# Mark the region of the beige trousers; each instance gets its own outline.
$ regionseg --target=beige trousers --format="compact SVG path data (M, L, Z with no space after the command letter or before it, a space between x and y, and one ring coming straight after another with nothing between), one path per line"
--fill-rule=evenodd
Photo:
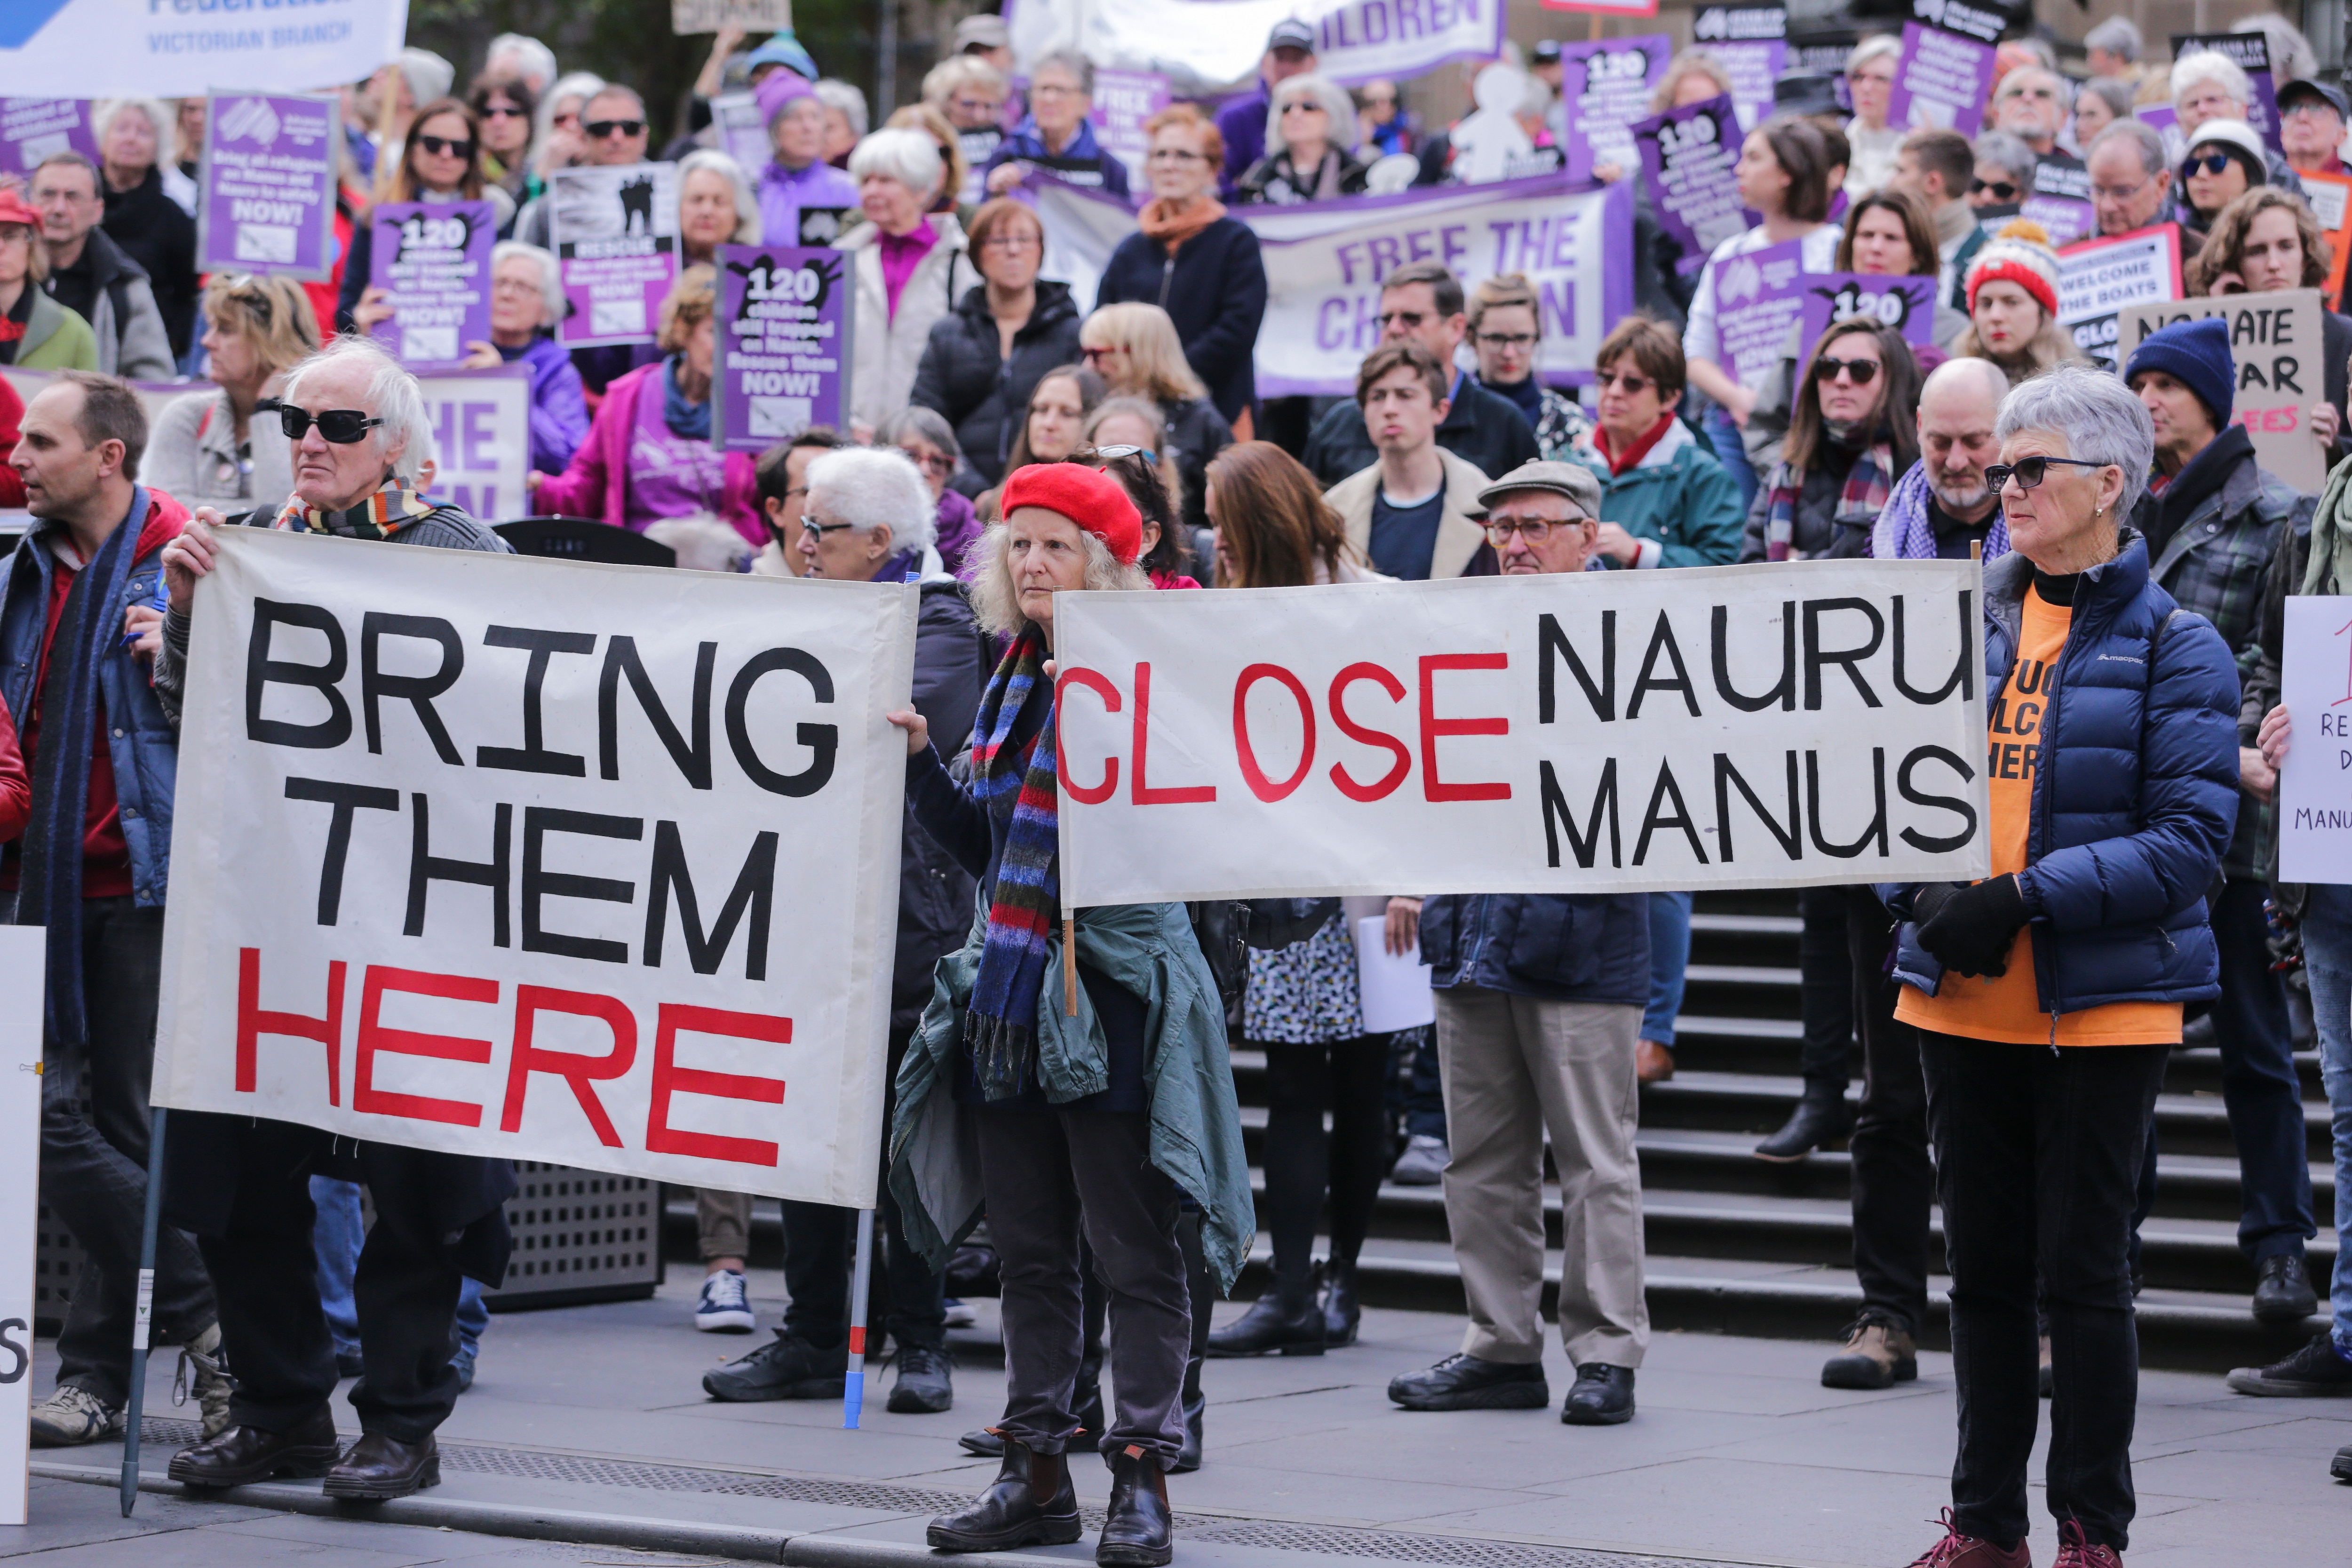
M1469 1309L1463 1352L1504 1364L1538 1362L1543 1349L1540 1303L1546 1247L1541 1181L1547 1129L1563 1199L1563 1265L1558 1300L1561 1337L1571 1362L1639 1367L1648 1339L1639 1163L1633 1142L1638 1113L1634 1052L1643 1009L1633 1005L1545 1001L1471 985L1436 993L1436 1038L1452 1156L1444 1178L1447 1219Z
M696 1189L698 1252L705 1264L716 1258L730 1257L748 1259L749 1236L752 1219L752 1199L751 1194L713 1189Z

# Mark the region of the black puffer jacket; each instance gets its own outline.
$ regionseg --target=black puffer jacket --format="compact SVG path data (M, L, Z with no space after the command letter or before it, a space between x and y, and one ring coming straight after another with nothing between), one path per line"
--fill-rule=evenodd
M1204 500L1205 468L1210 460L1234 441L1232 427L1208 397L1162 404L1166 444L1175 460L1181 485L1181 519L1191 527L1206 526Z
M151 166L142 183L124 192L105 187L103 229L123 252L145 269L175 358L185 355L195 334L194 326L199 294L195 259L197 235L194 220L164 193L160 170Z
M1228 426L1256 405L1254 352L1268 300L1268 286L1256 234L1244 223L1228 216L1218 219L1170 254L1165 245L1139 230L1124 237L1113 251L1099 281L1096 306L1129 301L1156 304L1171 314L1189 364Z
M1011 358L1001 357L999 326L988 309L985 284L970 289L955 310L933 324L917 371L909 402L941 414L953 426L966 458L992 487L1000 481L1030 395L1045 372L1078 362L1079 314L1066 283L1039 280L1035 306L1028 321L1014 335Z
M975 882L962 866L919 826L909 805L903 826L900 891L893 983L892 1028L912 1028L930 998L936 961L963 945L974 914ZM988 638L980 631L961 584L943 579L921 584L912 697L941 755L952 761L966 749L982 691L993 667Z

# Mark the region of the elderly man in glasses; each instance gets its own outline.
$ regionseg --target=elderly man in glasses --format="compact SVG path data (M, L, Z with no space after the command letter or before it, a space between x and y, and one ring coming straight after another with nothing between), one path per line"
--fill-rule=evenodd
M1634 1153L1636 1043L1651 984L1647 900L1640 894L1437 896L1420 906L1418 937L1437 992L1436 1037L1453 1148L1444 1178L1447 1218L1471 1320L1459 1354L1391 1381L1389 1397L1409 1410L1519 1409L1548 1405L1540 1302L1544 1276L1543 1164L1546 1135L1569 1205L1558 1309L1562 1342L1578 1374L1560 1413L1568 1425L1618 1425L1633 1418L1634 1374L1647 1344L1638 1161ZM1478 491L1486 539L1504 575L1580 573L1598 565L1600 479L1581 464L1532 461Z
M501 1205L517 1189L509 1162L350 1141L285 1122L187 1112L173 1121L165 1190L171 1220L194 1233L216 1286L224 1345L238 1380L227 1430L173 1456L171 1479L206 1489L252 1483L281 1474L324 1477L327 1495L349 1500L405 1497L439 1479L434 1432L454 1407L461 1375L451 1363L452 1336L465 1279L498 1285L511 1245ZM280 504L236 519L240 524L392 543L509 553L507 543L458 509L428 501L419 494L432 435L416 380L371 340L341 337L290 371L277 410L293 450L294 492ZM351 1395L364 1434L347 1454L340 1450L329 1402L338 1383L334 1346L318 1291L299 1287L317 1272L310 1175L364 1182L377 1209L357 1264L355 1298L364 1373ZM225 518L204 508L162 556L169 596L154 685L166 717L178 722L195 583L215 564Z

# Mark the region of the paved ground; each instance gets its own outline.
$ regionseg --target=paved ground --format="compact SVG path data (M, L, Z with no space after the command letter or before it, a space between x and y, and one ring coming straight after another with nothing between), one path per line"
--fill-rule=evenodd
M1499 1564L1505 1568L1633 1568L1628 1552L1646 1559L1829 1566L1907 1563L1934 1537L1954 1439L1948 1358L1924 1355L1918 1384L1883 1395L1826 1392L1817 1384L1822 1346L1683 1333L1660 1336L1640 1381L1641 1415L1611 1430L1561 1426L1552 1412L1412 1415L1382 1396L1394 1373L1456 1348L1457 1321L1402 1311L1367 1314L1363 1343L1324 1357L1211 1363L1208 1464L1171 1489L1187 1525L1178 1560L1202 1568L1334 1568L1349 1560ZM992 1415L1002 1377L987 1302L980 1328L959 1335L960 1406L946 1416L896 1416L879 1409L889 1374L881 1371L865 1430L840 1431L838 1405L714 1405L699 1394L707 1367L756 1342L691 1331L685 1275L652 1301L500 1316L486 1342L480 1379L444 1431L449 1466L425 1526L143 1497L133 1522L120 1519L112 1491L60 1479L35 1483L34 1524L0 1531L0 1556L34 1555L57 1568L711 1562L710 1549L788 1562L879 1561L919 1542L937 1494L971 1493L993 1467L970 1458L952 1441ZM2352 1439L2352 1402L2259 1401L2231 1395L2217 1378L2152 1373L2142 1381L2133 1564L2341 1564L2352 1556L2352 1489L2327 1479L2329 1457ZM603 1540L678 1542L633 1532L660 1522L774 1536L770 1546L715 1547L687 1557L429 1528L471 1509L539 1510L548 1530L592 1538L614 1515L654 1524L611 1529ZM47 1464L111 1473L116 1447L37 1454ZM170 1361L159 1356L151 1412L187 1419L169 1405ZM1023 1561L1091 1562L1090 1546L1023 1554ZM782 1297L780 1275L754 1274L764 1313ZM1098 1505L1105 1472L1078 1466L1082 1496ZM1551 1357L1555 1405L1569 1383L1563 1358ZM2045 1564L2055 1552L2046 1519L2033 1544ZM153 1446L144 1465L159 1474L171 1448Z

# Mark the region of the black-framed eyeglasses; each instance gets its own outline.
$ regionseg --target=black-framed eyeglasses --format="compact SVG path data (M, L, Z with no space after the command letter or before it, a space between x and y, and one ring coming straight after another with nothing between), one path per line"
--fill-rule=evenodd
M1990 182L1979 179L1971 181L1970 195L1983 195L1989 193L1999 202L2006 203L2016 199L2020 188L2011 182Z
M2185 177L2200 170L2210 175L2217 176L2224 172L2233 160L2231 154L2216 153L2189 157L2183 164L2182 173Z
M616 135L634 138L644 133L646 130L646 121L640 119L604 120L583 122L582 129L591 139L601 140Z
M315 426L322 438L332 445L352 445L363 439L368 429L383 425L383 419L354 409L327 409L315 414L292 405L278 402L263 404L259 407L276 407L285 437L291 441L301 441Z
M1816 360L1813 374L1815 381L1824 384L1832 383L1843 371L1854 386L1866 386L1874 380L1881 366L1878 361L1859 358L1848 360L1824 356Z
M1475 340L1480 346L1496 350L1514 349L1524 351L1532 347L1538 340L1537 335L1532 333L1479 333Z
M2001 464L1989 465L1984 471L1988 489L1997 497L2011 478L2015 478L2022 490L2039 487L2045 480L2047 465L2057 464L2092 468L2101 468L2111 465L2096 461L2042 456L2023 458L2014 465Z
M475 152L475 142L470 140L456 140L430 135L419 135L416 144L431 155L454 157L463 161L470 161Z
M800 526L804 536L813 536L820 540L823 536L831 532L853 529L856 525L848 522L823 523L804 515Z

